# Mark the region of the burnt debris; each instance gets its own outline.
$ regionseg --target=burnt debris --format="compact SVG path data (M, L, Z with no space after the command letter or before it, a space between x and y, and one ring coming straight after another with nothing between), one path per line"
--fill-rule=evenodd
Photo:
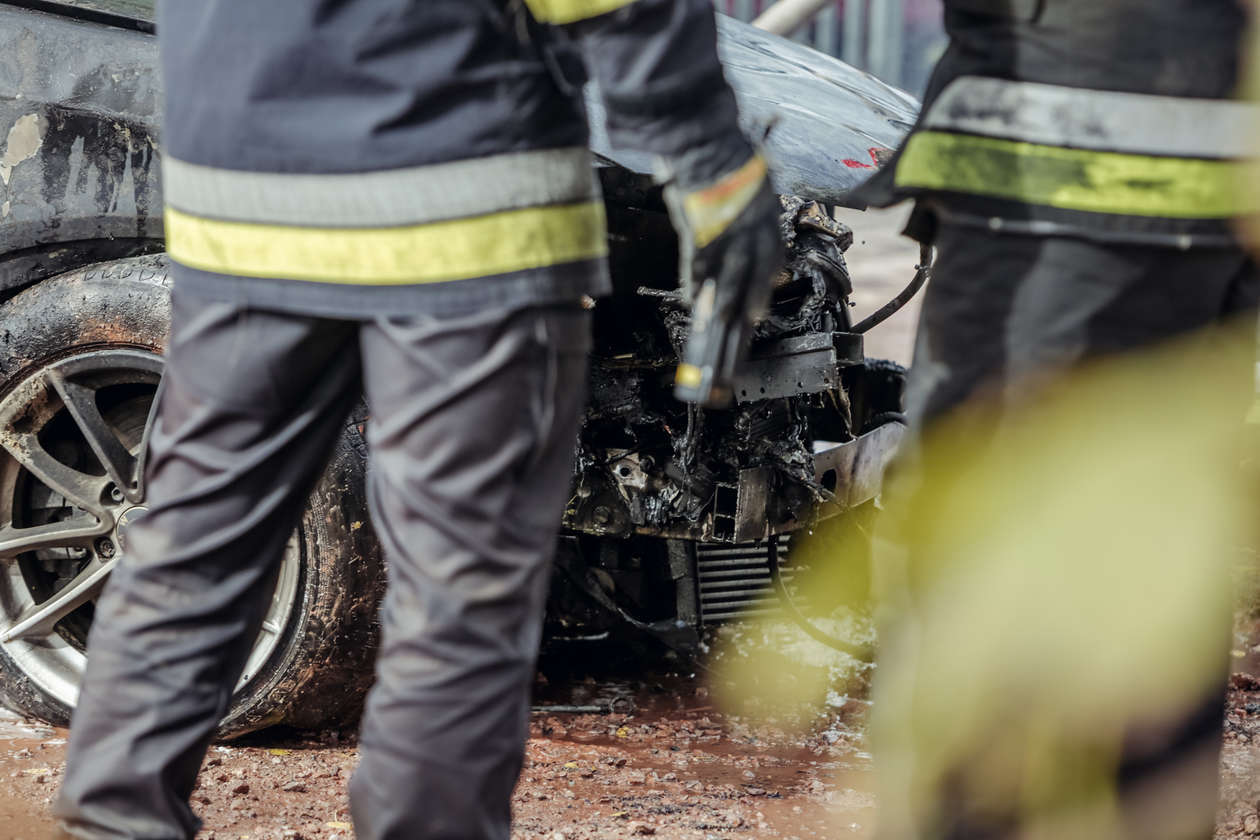
M736 404L728 410L704 410L677 402L672 395L672 376L689 324L687 308L675 286L677 250L671 227L655 192L648 188L635 195L633 184L611 173L605 180L617 209L610 219L615 295L597 306L589 402L580 440L573 493L564 521L569 530L604 537L628 537L634 534L722 543L748 542L798 528L812 517L818 504L835 498L816 473L813 453L818 449L852 440L864 430L864 418L854 418L850 391L863 366L861 337L850 332L849 301L852 287L843 256L854 235L816 202L785 196L782 222L788 260L776 283L770 313L757 328L748 371L736 390Z

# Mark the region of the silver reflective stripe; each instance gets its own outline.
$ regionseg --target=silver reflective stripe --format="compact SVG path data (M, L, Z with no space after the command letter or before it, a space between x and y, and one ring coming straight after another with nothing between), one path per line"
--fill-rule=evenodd
M1248 103L1102 91L977 77L962 77L949 84L931 106L924 120L924 127L971 133L1044 145L1151 155L1208 159L1236 159L1254 157L1260 141L1256 107Z
M192 164L167 157L163 165L164 195L167 206L199 217L240 222L301 227L344 228L376 228L410 226L524 208L589 201L599 197L589 151L585 148L565 148L514 153L411 168L333 175L262 173L222 169Z

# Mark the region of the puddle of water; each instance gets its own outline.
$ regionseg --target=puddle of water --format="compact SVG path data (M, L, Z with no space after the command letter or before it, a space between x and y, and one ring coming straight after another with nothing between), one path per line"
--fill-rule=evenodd
M19 715L0 706L0 749L7 749L8 742L27 741L40 742L56 737L57 731L53 727L28 721Z

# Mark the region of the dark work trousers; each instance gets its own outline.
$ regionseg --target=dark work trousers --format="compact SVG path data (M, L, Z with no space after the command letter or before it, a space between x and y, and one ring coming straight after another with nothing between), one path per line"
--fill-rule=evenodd
M1254 324L1260 293L1260 272L1242 249L1182 250L1097 243L1079 238L1000 235L982 229L945 225L938 231L936 260L924 302L908 384L907 407L913 429L923 428L967 401L980 398L1011 406L1033 396L1039 383L1093 359L1155 345L1176 336L1235 319ZM1225 703L1228 627L1221 627L1221 683L1197 706L1159 730L1130 732L1116 782L1122 806L1138 825L1165 791L1174 791L1179 806L1198 814L1197 824L1211 826L1216 809L1218 768ZM965 799L943 789L938 796L948 824L925 828L925 837L969 840L1020 837L1018 823L972 822ZM1247 396L1255 353L1254 326L1230 334L1238 343L1227 357L1237 361L1240 397ZM938 474L912 444L896 472ZM967 430L970 445L997 431L991 426ZM1237 410L1241 425L1248 404L1242 399Z
M129 535L131 552L115 572L97 607L86 677L71 729L67 773L54 810L74 837L190 839L199 827L187 801L215 726L224 714L260 623L285 543L356 399L365 391L369 408L369 491L372 517L388 563L389 584L382 610L383 640L362 726L360 765L351 783L352 813L359 838L507 840L511 795L522 761L528 705L554 542L568 492L587 369L590 315L574 305L487 312L460 318L387 318L358 322L271 313L182 295L176 281L168 362L147 466L149 511Z
M937 232L935 262L922 309L907 394L907 411L914 429L938 417L970 398L998 394L1015 401L1040 379L1101 356L1142 348L1255 310L1260 299L1260 273L1243 250L1222 248L1181 251L1171 248L1101 244L1078 238L1001 235L977 228L945 225Z

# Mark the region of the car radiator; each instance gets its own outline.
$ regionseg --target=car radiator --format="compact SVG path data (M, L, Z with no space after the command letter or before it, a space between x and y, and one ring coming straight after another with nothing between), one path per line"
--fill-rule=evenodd
M701 622L714 623L739 618L772 614L782 611L772 584L769 563L769 542L763 541L743 544L697 544L697 572ZM790 537L780 536L777 542L784 584L790 584L794 573L789 561ZM794 599L798 604L804 599L797 594Z

